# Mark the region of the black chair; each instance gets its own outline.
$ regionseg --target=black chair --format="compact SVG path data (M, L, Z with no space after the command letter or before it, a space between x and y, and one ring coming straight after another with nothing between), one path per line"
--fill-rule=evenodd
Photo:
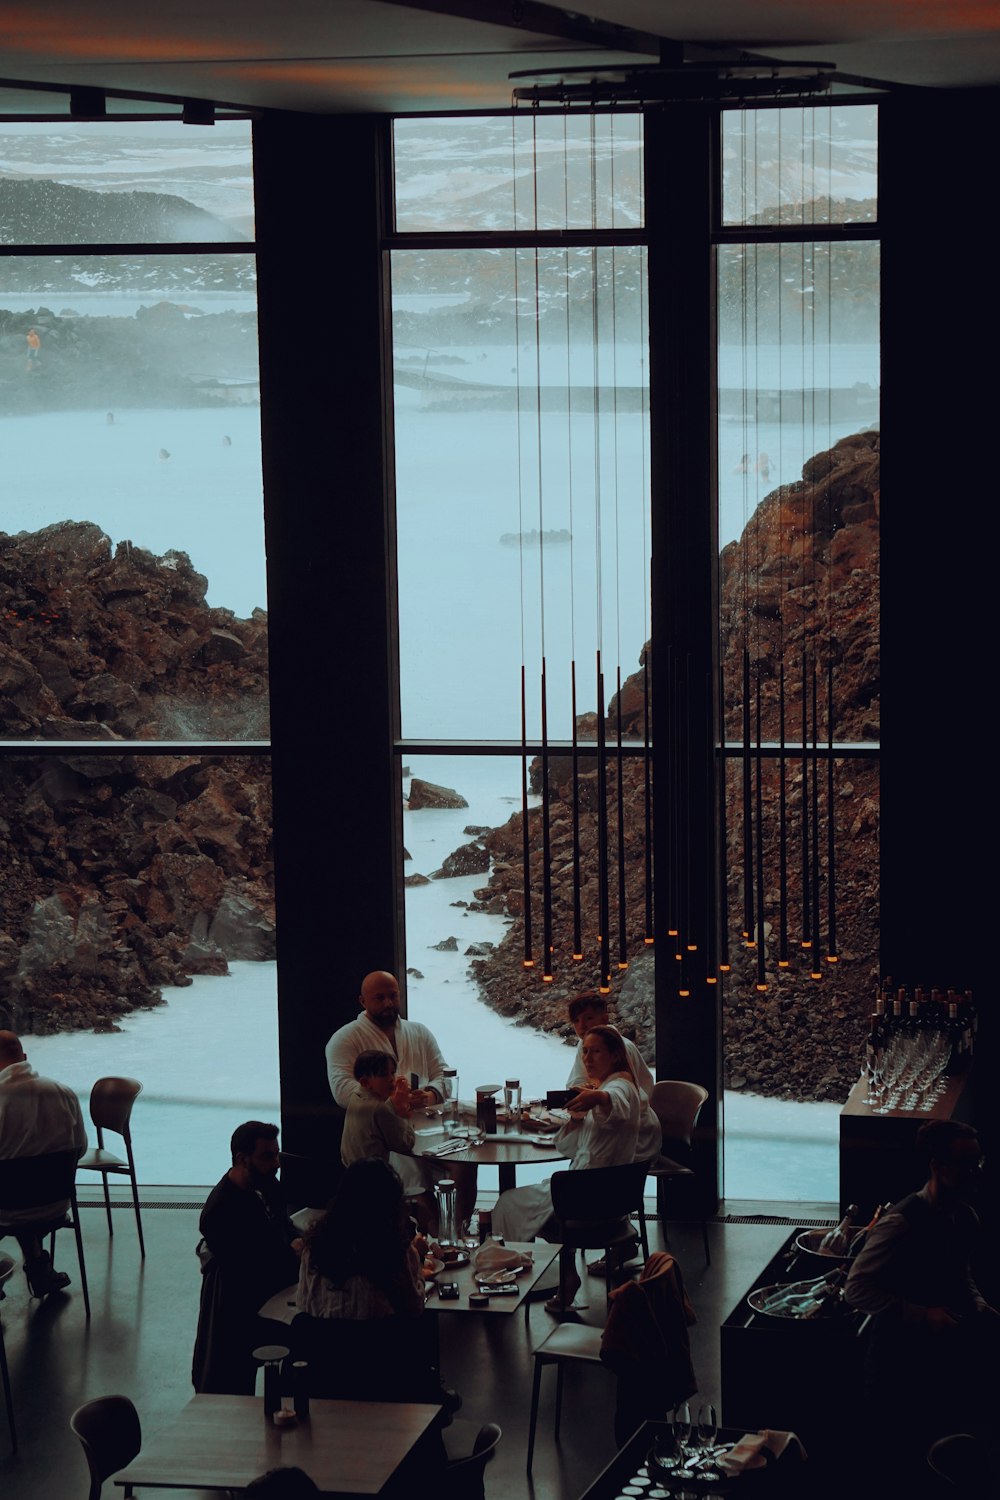
M927 1454L927 1463L932 1472L942 1481L942 1488L949 1487L971 1495L996 1494L998 1475L990 1470L985 1446L981 1439L969 1433L958 1433L939 1438L930 1448Z
M573 1171L568 1169L553 1174L550 1185L554 1213L558 1223L557 1235L565 1253L599 1248L604 1251L608 1305L615 1277L634 1250L636 1234L628 1216L642 1210L643 1193L648 1167L644 1161L622 1165Z
M88 1401L78 1407L69 1420L69 1424L80 1440L90 1473L90 1493L86 1500L101 1500L101 1487L109 1475L131 1463L142 1446L142 1429L139 1424L139 1414L127 1396L100 1396L94 1401ZM132 1485L125 1485L125 1496L132 1495Z
M73 1149L25 1157L17 1157L0 1161L0 1210L28 1209L41 1207L59 1201L68 1200L69 1210L53 1218L43 1219L24 1225L41 1238L49 1237L51 1255L56 1232L64 1228L72 1228L75 1234L81 1283L87 1320L91 1314L75 1181L76 1166L81 1152ZM0 1239L15 1232L13 1227L0 1228Z
M11 1443L11 1453L17 1452L17 1441L12 1394L3 1333L2 1319L0 1319L0 1375L2 1379ZM8 1256L0 1254L0 1301L4 1301L5 1295L3 1283L8 1280L16 1268L16 1262Z
M466 1422L454 1422L443 1433L448 1458L441 1486L435 1486L435 1493L442 1500L485 1500L485 1466L491 1458L502 1436L502 1430L497 1423L487 1423L480 1427L474 1439L471 1451L460 1456L451 1457L455 1448L468 1441L467 1432L473 1424Z
M142 1089L142 1084L131 1078L109 1076L98 1079L92 1089L90 1099L90 1115L97 1132L97 1147L85 1153L78 1162L77 1170L98 1171L102 1178L109 1235L114 1235L108 1181L109 1175L125 1175L130 1177L141 1257L145 1258L144 1244L130 1126L130 1117L135 1100ZM127 1158L126 1162L104 1148L104 1130L120 1135L123 1139Z

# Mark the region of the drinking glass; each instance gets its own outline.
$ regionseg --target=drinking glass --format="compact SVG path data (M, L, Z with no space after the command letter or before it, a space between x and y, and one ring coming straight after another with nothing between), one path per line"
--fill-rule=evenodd
M690 1408L687 1402L682 1402L675 1408L671 1420L672 1430L677 1443L679 1460L683 1464L687 1459L687 1445L691 1437L692 1429L692 1420Z
M697 1428L699 1443L703 1446L709 1446L714 1445L718 1432L717 1411L712 1403L704 1403L699 1406Z

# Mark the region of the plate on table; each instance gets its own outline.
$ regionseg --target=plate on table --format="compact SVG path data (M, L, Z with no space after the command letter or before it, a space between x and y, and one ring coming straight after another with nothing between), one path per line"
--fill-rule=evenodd
M477 1281L481 1286L496 1287L513 1284L517 1278L518 1271L511 1268L477 1275Z
M548 1149L552 1147L554 1136L554 1132L547 1135L535 1135L528 1138L530 1144L542 1148Z
M445 1269L445 1263L441 1260L435 1257L427 1256L422 1263L422 1270L426 1273L428 1277L435 1277Z
M468 1264L470 1259L469 1255L465 1250L445 1249L436 1245L436 1259L440 1260L442 1267L449 1270L459 1268Z

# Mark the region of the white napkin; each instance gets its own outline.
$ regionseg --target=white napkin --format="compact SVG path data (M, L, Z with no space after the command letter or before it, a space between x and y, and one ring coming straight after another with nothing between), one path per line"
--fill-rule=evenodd
M513 1250L508 1247L500 1245L495 1239L489 1237L474 1254L472 1259L476 1274L486 1274L532 1264L533 1260L532 1252L528 1250Z
M747 1470L762 1468L779 1457L793 1444L801 1460L805 1458L805 1450L795 1433L785 1431L764 1429L757 1433L747 1434L726 1453L720 1455L716 1461L718 1467L728 1475L735 1476Z

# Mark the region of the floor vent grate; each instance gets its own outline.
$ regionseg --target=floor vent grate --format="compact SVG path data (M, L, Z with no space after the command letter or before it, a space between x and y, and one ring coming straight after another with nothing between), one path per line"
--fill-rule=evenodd
M836 1226L838 1220L828 1219L813 1219L772 1215L727 1215L721 1215L710 1221L722 1224L770 1225L809 1228L823 1228Z

